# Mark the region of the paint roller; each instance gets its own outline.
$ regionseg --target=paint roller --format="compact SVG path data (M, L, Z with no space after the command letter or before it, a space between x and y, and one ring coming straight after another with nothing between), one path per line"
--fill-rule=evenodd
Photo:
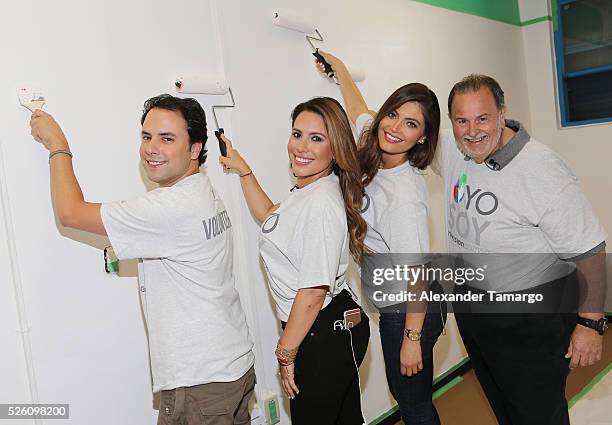
M273 23L278 26L306 34L306 39L313 51L313 56L324 65L324 73L330 78L334 77L334 73L331 66L323 57L313 43L313 40L320 41L325 41L317 28L313 25L296 16L289 13L277 11L273 16Z
M227 149L225 143L221 138L221 134L224 134L224 129L220 128L216 114L216 110L222 108L231 108L235 107L235 100L231 88L225 79L211 76L197 75L192 76L178 77L174 82L176 93L187 94L225 95L229 93L231 104L226 104L212 105L212 114L216 129L214 133L218 140L219 148L222 156L227 156Z
M289 13L277 11L273 16L273 23L278 26L306 34L306 39L313 50L313 55L324 67L324 72L329 79L334 77L334 73L331 66L323 57L313 43L313 40L320 41L325 41L317 28L312 24L296 16ZM365 80L365 72L360 69L350 67L349 72L353 80L357 82ZM334 79L337 84L339 82L334 78Z

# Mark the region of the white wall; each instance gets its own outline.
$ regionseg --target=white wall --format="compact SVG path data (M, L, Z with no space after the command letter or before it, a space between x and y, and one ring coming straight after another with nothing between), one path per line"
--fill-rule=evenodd
M548 0L519 0L519 9L521 22L526 22L535 19L550 15L549 10L548 4Z
M531 133L534 138L546 144L561 155L575 172L587 197L593 206L608 233L612 232L612 203L609 196L612 188L612 177L609 171L609 163L612 158L612 123L561 128L558 110L556 70L552 40L552 22L546 21L522 28L531 118ZM608 259L607 273L608 277L608 288L612 288L612 259ZM548 2L544 0L533 0L533 7L539 9L547 7ZM612 312L612 290L608 289L606 311ZM571 206L567 207L571 214ZM609 246L606 252L611 252Z
M28 377L28 369L26 363L26 351L28 336L27 315L24 310L19 315L18 306L24 304L18 301L16 295L21 293L19 276L16 276L12 265L17 264L14 250L10 242L14 242L12 235L12 221L10 215L10 210L3 163L2 152L3 143L0 139L0 281L0 312L2 312L0 323L0 339L2 343L2 358L0 362L0 377L8 384L0 385L0 403L17 402L34 402L36 397L36 385L34 381L31 386ZM19 425L21 423L31 425L34 421L12 420L6 420L7 424Z
M217 65L208 59L215 53L208 2L189 2L182 6L160 1L134 1L84 2L63 0L58 2L16 1L0 15L0 49L5 59L0 86L0 114L3 118L4 158L25 299L30 319L34 363L37 374L39 401L50 403L70 403L72 423L154 424L156 413L152 408L147 345L134 278L108 278L103 271L101 248L107 244L106 239L57 228L50 204L46 151L31 139L28 128L29 113L17 104L16 88L25 83L41 87L48 100L47 109L63 124L75 155L75 168L88 200L103 201L137 196L145 191L138 168L139 118L143 100L152 95L168 90L168 83L180 70L207 70ZM1 386L11 388L12 382L0 378ZM194 54L196 44L205 54ZM2 362L8 361L2 350Z
M63 125L75 156L74 165L88 201L106 201L134 197L146 191L138 166L139 118L143 99L171 89L169 82L178 74L197 72L227 72L238 106L219 115L224 128L250 163L262 185L274 200L283 200L291 183L286 152L291 107L315 95L340 96L336 87L317 75L304 36L272 25L272 11L278 6L312 17L326 39L323 47L366 69L367 79L360 85L371 107L376 109L395 88L410 81L423 81L437 92L444 116L447 95L453 83L470 72L488 73L498 79L507 92L512 116L531 126L521 29L513 26L403 0L372 1L274 0L219 2L217 18L213 0L171 2L137 0L96 2L23 0L11 2L10 12L0 15L0 49L11 66L3 68L0 99L7 178L25 298L31 321L34 359L41 402L70 403L73 423L154 424L147 347L133 271L132 277L108 278L102 270L102 249L108 240L57 227L50 206L46 152L29 137L27 111L17 105L16 88L26 83L40 87L49 101L46 108ZM280 391L273 352L279 333L257 256L257 229L240 195L237 179L223 175L216 164L217 148L213 137L209 146L208 172L224 197L238 235L236 272L252 332L257 338L258 395ZM377 325L373 324L370 348L362 374L364 409L368 421L387 411L394 404L386 389ZM459 362L465 355L453 325L435 348L439 373ZM438 178L430 177L433 247L443 250L442 189ZM206 107L228 97L196 96ZM14 312L3 308L1 322L14 323ZM0 378L0 394L12 387ZM283 425L288 423L286 411L282 411ZM8 360L4 350L0 362Z

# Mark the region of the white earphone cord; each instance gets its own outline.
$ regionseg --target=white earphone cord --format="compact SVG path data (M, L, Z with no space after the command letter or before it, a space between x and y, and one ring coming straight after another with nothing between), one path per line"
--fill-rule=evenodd
M357 376L358 380L359 394L361 407L360 409L362 417L363 424L361 425L366 425L366 421L363 415L363 405L362 392L360 379L359 368L357 364L355 355L354 350L352 338L352 333L349 326L348 330L350 338L351 351L356 369Z

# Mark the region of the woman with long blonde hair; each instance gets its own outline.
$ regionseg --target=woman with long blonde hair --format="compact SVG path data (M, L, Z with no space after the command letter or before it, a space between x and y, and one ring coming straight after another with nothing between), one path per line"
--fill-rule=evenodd
M297 180L287 199L277 204L273 203L260 186L251 169L226 137L227 156L219 158L224 167L239 174L243 192L251 213L261 225L259 246L269 286L283 330L275 352L279 365L282 385L290 399L292 425L309 425L360 424L364 422L361 409L358 368L364 358L369 338L369 320L350 294L345 277L350 255L360 262L365 249L366 224L360 214L362 199L361 173L357 158L357 151L349 121L341 105L332 98L319 97L297 105L292 113L292 129L287 148L292 170Z

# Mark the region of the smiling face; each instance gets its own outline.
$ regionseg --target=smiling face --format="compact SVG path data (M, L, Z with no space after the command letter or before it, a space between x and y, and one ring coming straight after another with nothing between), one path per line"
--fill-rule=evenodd
M410 101L404 103L398 108L390 112L384 117L381 120L378 127L378 136L379 146L383 153L382 158L384 168L391 168L399 165L403 163L408 159L406 153L422 139L425 129L425 121L419 102Z
M468 91L456 94L453 100L450 117L456 142L459 149L477 163L481 163L493 154L503 147L502 137L503 123L505 123L505 107L499 109L496 104L495 99L491 91L487 87L482 87L476 91Z
M149 179L163 187L171 186L185 177L199 171L198 156L202 147L202 143L195 143L190 146L190 139L187 129L187 123L180 112L158 108L153 108L148 112L142 126L140 153L142 163Z
M299 114L295 120L287 147L294 175L298 178L298 186L302 187L328 174L333 156L329 139L323 119L320 115L309 111L304 111Z

